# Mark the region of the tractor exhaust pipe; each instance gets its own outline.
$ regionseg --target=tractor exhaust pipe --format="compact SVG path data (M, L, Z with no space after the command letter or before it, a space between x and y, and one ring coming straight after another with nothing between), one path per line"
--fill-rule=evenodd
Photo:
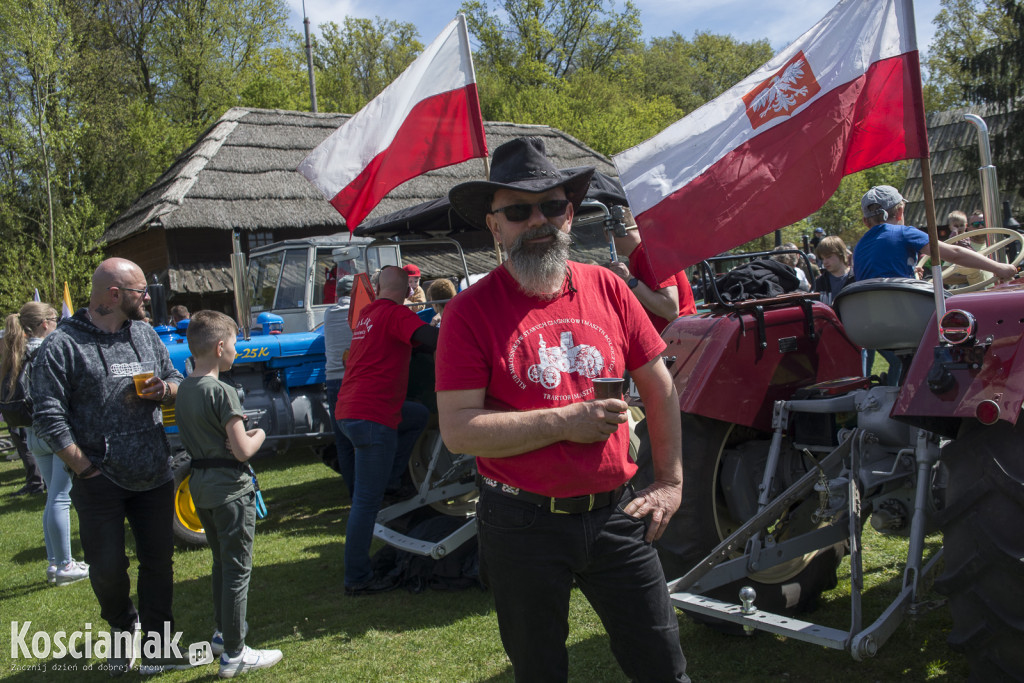
M232 234L233 252L231 256L231 269L238 326L247 342L250 338L250 300L248 287L246 258L241 248L240 229L235 228Z
M975 126L978 131L978 141L981 166L978 171L981 189L982 207L987 228L1001 227L998 180L996 167L992 163L992 159L989 141L989 130L984 120L979 116L972 114L964 114L965 120ZM990 243L991 235L985 241Z

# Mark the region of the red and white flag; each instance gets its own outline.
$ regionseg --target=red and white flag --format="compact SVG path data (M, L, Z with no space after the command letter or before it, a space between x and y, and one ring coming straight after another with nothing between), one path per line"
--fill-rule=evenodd
M296 169L319 189L344 218L351 232L366 217L386 194L399 185L427 171L487 155L483 125L464 17L460 13L404 72L373 100L312 151Z
M805 218L820 208L836 190L843 176L883 163L927 156L927 140L911 0L843 0L819 23L739 84L643 143L613 157L656 274L661 277Z

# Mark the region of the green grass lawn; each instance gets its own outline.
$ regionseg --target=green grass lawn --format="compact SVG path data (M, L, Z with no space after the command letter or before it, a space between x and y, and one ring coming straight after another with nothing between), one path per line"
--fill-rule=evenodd
M274 459L262 459L257 466L271 517L257 524L254 572L249 597L250 646L283 649L284 661L273 669L247 674L252 680L299 681L511 681L511 670L500 644L490 593L474 589L454 593L397 591L374 596L346 598L342 589L344 524L350 503L340 479L305 451ZM881 681L966 680L966 662L944 643L951 624L948 609L943 607L904 623L875 659L855 663L849 654L761 633L749 638L725 636L679 617L681 637L693 681ZM83 660L49 660L47 672L15 670L10 654L10 621L33 621L29 631L73 631L91 623L94 632L105 628L88 581L57 588L44 584L45 557L41 525L42 497L9 497L24 481L20 461L0 461L0 535L3 551L0 575L4 667L0 676L11 681L106 680L105 672L82 670ZM208 550L178 549L175 556L175 617L184 643L207 639L212 631ZM611 655L603 628L586 601L574 591L569 646L571 680L588 682L625 680ZM866 571L865 623L871 623L899 587L905 541L865 533L865 544L871 559ZM839 588L824 596L823 607L812 617L834 627L848 629L848 565ZM214 680L215 664L190 671L162 674L160 681ZM77 663L76 672L53 672L57 663ZM76 521L73 517L75 557L82 558ZM133 583L136 563L130 549Z

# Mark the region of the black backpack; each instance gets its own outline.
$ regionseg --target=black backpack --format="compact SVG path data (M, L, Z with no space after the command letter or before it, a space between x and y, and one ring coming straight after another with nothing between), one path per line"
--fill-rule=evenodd
M29 370L31 366L31 357L26 357L13 388L8 396L8 389L6 377L0 383L0 412L8 426L16 428L32 426L33 406L29 389Z

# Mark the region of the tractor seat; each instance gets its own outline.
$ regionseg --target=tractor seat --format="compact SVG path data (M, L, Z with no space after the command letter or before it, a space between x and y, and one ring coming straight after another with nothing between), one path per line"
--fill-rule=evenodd
M935 311L934 292L931 282L907 278L874 278L853 283L843 288L834 300L833 305L850 339L855 343L867 349L901 351L917 349L921 339Z

